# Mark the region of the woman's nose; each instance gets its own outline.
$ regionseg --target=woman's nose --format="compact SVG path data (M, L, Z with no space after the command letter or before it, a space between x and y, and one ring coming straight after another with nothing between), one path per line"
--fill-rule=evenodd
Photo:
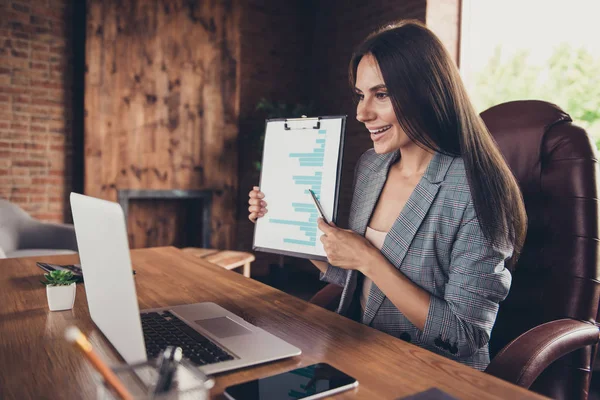
M357 106L357 113L356 117L359 122L364 123L365 123L372 120L376 117L375 116L373 112L370 108L368 104L363 100L364 101L359 102Z

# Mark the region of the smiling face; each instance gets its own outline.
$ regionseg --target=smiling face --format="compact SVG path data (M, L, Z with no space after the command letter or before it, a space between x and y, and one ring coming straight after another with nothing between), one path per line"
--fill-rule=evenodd
M357 120L363 123L369 131L374 144L374 150L379 154L388 153L414 144L401 127L396 117L390 97L377 62L371 54L366 54L360 61L357 68L355 90L359 101L357 107Z

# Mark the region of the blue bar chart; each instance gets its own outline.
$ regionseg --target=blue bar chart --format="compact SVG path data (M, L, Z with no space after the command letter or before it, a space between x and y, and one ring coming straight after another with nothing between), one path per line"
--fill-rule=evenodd
M274 219L270 219L270 223L280 224L297 227L299 232L302 236L301 238L297 237L292 238L288 237L283 238L284 243L315 247L317 238L317 225L318 211L313 202L308 203L292 203L291 205L296 215L304 217L297 220ZM301 170L307 167L314 171L314 167L323 167L326 140L325 136L328 131L321 129L315 142L315 146L310 152L294 153L289 153L289 159L298 159ZM295 186L303 188L303 193L310 197L309 188L313 191L318 199L320 199L323 175L322 177L322 171L317 171L309 175L292 175L292 179Z
M316 244L317 230L317 224L318 212L314 204L308 203L292 203L292 207L296 213L305 213L309 216L307 221L288 220L276 219L270 219L271 223L288 225L298 227L299 231L304 232L305 239L304 240L292 238L283 238L283 243L288 243L309 246L313 246Z
M325 137L327 130L319 130L319 135L324 137L316 139L316 146L311 152L301 153L290 153L289 156L291 158L298 158L301 166L310 166L323 167L325 147L326 141Z

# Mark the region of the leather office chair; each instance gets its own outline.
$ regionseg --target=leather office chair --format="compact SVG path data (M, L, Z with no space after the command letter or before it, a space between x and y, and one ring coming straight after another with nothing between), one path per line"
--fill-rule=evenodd
M0 258L11 258L37 256L44 255L73 254L77 252L77 246L75 233L73 225L41 222L33 218L18 206L4 199L0 199Z
M498 105L483 112L481 116L496 140L506 160L517 179L523 194L528 217L528 231L524 248L513 275L512 287L506 300L502 303L490 341L491 362L486 372L521 386L554 398L565 399L587 399L592 369L600 333L596 323L600 292L599 249L598 163L588 136L584 130L572 124L569 116L556 106L542 101L516 101ZM341 288L329 284L312 298L311 302L333 310L337 304Z

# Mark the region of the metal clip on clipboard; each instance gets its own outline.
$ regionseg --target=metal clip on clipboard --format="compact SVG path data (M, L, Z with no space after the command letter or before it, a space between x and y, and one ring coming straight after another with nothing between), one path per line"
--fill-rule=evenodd
M289 118L285 120L284 127L285 130L314 129L320 129L320 117L308 118L305 115L300 118Z

